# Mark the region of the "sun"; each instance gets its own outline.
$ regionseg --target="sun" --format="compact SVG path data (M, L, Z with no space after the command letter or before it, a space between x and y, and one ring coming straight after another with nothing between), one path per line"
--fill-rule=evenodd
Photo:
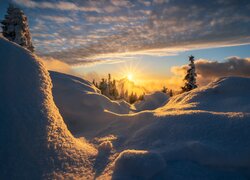
M133 74L132 73L128 73L127 75L127 79L131 81L133 80Z

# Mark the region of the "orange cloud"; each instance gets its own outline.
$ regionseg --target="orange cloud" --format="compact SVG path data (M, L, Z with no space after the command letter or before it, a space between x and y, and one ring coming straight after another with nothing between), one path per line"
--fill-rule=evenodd
M60 72L68 74L75 74L72 69L71 66L63 62L53 58L47 57L45 58L40 58L40 59L48 70Z

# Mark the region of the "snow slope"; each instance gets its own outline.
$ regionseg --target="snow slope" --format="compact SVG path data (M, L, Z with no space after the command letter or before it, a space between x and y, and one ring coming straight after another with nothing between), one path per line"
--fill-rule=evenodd
M182 109L199 110L203 110L221 112L250 112L249 94L250 84L250 78L234 77L224 77L226 78L221 78L215 81L204 87L182 94L171 99L165 108L175 110Z
M211 180L218 179L250 179L250 123L249 102L250 96L249 91L250 78L229 77L220 79L205 87L167 99L162 99L160 94L157 101L148 99L140 108L138 103L137 108L143 110L136 113L129 105L123 102L114 102L103 96L87 81L71 76L53 72L50 73L54 87L53 92L54 98L66 122L74 134L85 135L99 150L95 148L84 139L77 139L73 137L66 127L60 114L54 103L51 90L52 86L49 74L36 57L20 47L0 38L0 147L0 179L115 179L207 179ZM81 128L77 127L74 123L79 123Z
M73 117L79 114L79 119L82 119L82 124L77 133L88 136L88 138L95 137L93 141L98 143L105 153L100 159L102 168L95 167L98 172L97 178L102 179L219 179L248 179L250 175L250 144L249 138L250 134L249 130L250 126L249 103L250 96L247 92L249 88L250 78L229 77L220 79L203 88L199 88L193 91L176 96L169 99L161 93L157 92L146 96L145 101L134 104L139 113L132 113L127 108L123 111L113 107L113 102L97 93L95 89L89 89L90 83L83 80L74 81L74 77L51 72L51 76L55 85L53 90L58 107L62 113L72 106L71 113L68 117ZM93 128L89 131L90 126L88 120L93 122ZM91 109L101 109L98 111L91 111ZM72 98L72 105L66 104L71 101ZM69 78L69 82L62 82ZM59 77L63 78L57 83ZM111 111L103 111L108 108ZM60 105L63 101L65 105ZM68 107L65 109L60 109L64 107ZM69 94L67 99L64 98ZM103 103L104 98L106 103ZM72 85L75 83L79 85ZM96 95L91 97L92 94Z
M113 121L118 117L114 114L127 114L140 111L147 110L152 110L162 106L167 103L168 99L165 93L159 92L154 92L154 93L145 95L145 100L135 103L134 107L124 101L113 101L109 99L105 96L101 95L99 90L90 82L75 76L65 74L57 72L50 71L50 75L53 83L53 88L52 90L55 102L59 109L66 123L71 131L75 135L79 135L79 133L84 136L88 136L94 132L101 130L101 128Z
M168 96L164 93L157 91L150 94L146 94L144 97L144 99L143 101L139 101L134 104L136 105L134 105L137 111L148 110L152 110L160 107L166 104L168 100Z
M114 115L106 112L107 111L120 114L128 114L131 110L130 105L124 101L112 101L108 98L100 94L99 89L95 88L92 83L77 77L56 72L50 71L50 75L53 83L53 89L52 89L55 102L57 105L69 128L73 134L77 135L80 133L87 137L90 133L92 134L100 129L104 126L113 121L114 121L115 117Z
M144 111L126 117L122 116L119 121L112 125L114 129L108 128L103 132L102 137L112 133L116 138L113 142L114 146L120 154L109 169L114 169L109 176L105 173L102 177L112 177L114 179L128 179L132 178L151 179L250 179L250 115L248 111L250 95L246 93L250 82L250 78L229 77L218 80L206 87L197 89L188 93L173 97L170 100L166 105L153 111ZM152 170L155 173L149 173L148 167L156 161L156 157L159 165L153 165ZM133 168L126 172L123 169L132 163ZM150 159L147 155L153 152L157 154ZM134 149L128 155L128 149ZM214 103L210 102L210 98L213 98ZM206 98L211 93L212 97ZM196 102L190 106L190 102ZM236 107L238 103L241 107ZM125 157L122 156L125 151ZM240 112L233 112L238 110Z
M50 78L48 73L40 62L30 53L19 46L11 43L4 39L0 38L0 122L0 179L35 179L71 177L93 177L92 160L97 153L96 149L86 142L82 140L74 138L68 130L58 110L53 101L51 90L52 86Z

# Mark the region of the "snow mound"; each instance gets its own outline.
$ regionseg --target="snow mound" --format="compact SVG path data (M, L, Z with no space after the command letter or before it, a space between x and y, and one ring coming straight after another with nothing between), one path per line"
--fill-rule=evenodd
M51 93L52 84L48 73L36 57L29 52L19 46L0 38L0 92L1 96L0 111L0 173L0 179L22 179L65 178L75 178L92 177L92 160L97 153L97 150L87 143L78 139L74 138L68 130L58 110L53 101L52 91Z
M117 159L115 161L113 179L149 179L159 172L164 169L166 165L164 159L158 154L157 153L139 150L126 150L122 152L121 152Z
M158 91L156 92L151 93L153 94L148 94L144 96L144 100L136 102L134 106L135 106L136 110L140 111L145 110L152 110L162 106L167 103L168 99L168 96L164 93Z
M77 77L56 72L51 71L50 74L53 84L53 88L52 90L55 102L68 127L73 134L76 135L80 133L84 136L88 136L90 134L97 131L114 120L115 115L107 112L110 112L121 114L125 114L129 113L131 109L129 104L123 101L112 101L108 98L100 94L99 89L95 88L92 83Z
M111 141L105 141L101 143L98 147L99 153L102 152L109 152L113 149L113 145Z
M118 147L114 142L113 147L121 151L128 149L139 149L160 154L166 163L166 167L152 174L151 179L250 179L250 143L249 139L250 135L250 123L249 102L250 96L247 92L250 84L249 78L231 77L226 78L222 78L205 87L197 89L187 93L172 97L166 105L151 111L144 111L126 116L119 117L119 121L114 122L103 132L102 136L112 134L117 137L116 142L120 143ZM134 174L135 169L139 168L134 166L126 171L120 170L126 168L115 168L112 178L117 179L128 179L138 177L142 179L146 177L149 170L141 170L140 175ZM150 159L142 157L142 162L152 163Z
M250 87L250 78L238 77L224 77L226 78L221 78L215 81L204 87L195 89L195 90L173 97L169 102L164 108L171 110L183 109L196 110L202 110L218 112L250 112L250 105L249 101L250 97L249 91Z

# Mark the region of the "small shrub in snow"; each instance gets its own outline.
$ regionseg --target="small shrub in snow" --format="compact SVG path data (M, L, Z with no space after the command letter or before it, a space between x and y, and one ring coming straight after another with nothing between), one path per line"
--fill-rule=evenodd
M116 178L138 178L147 179L152 177L157 173L164 169L166 165L164 160L159 154L151 152L139 150L125 150L119 155L115 162L114 172L113 177Z

